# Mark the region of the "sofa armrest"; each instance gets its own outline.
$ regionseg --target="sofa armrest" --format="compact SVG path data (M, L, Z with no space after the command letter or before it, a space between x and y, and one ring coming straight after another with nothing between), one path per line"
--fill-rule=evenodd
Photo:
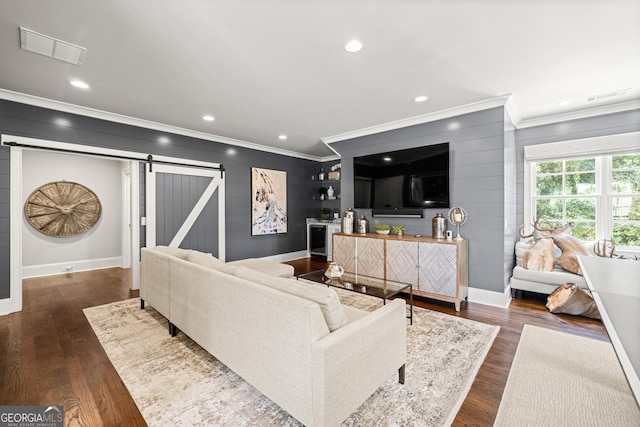
M169 277L171 256L165 254L148 248L142 248L141 253L140 276L140 289L139 294L141 299L146 302L162 315L170 320L170 281Z
M398 371L406 362L407 337L406 302L399 298L388 302L382 307L344 326L313 344L312 350L313 369L314 425L338 425L352 413L386 381L398 381Z

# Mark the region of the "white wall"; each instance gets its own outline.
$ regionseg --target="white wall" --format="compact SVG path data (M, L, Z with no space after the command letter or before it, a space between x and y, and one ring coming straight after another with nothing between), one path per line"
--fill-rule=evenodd
M102 206L102 217L94 228L81 235L67 238L57 238L45 235L32 228L23 215L22 222L22 239L23 277L30 277L67 272L109 267L121 265L122 257L122 165L120 161L44 151L23 151L22 200L23 205L33 190L46 183L63 180L80 183L93 191L98 197Z

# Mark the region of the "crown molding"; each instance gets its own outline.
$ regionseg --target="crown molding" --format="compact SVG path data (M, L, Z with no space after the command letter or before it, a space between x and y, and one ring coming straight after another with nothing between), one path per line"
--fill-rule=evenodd
M333 143L341 141L370 135L434 121L488 109L505 106L511 94L500 96L481 101L427 114L399 120L344 133L322 138L320 139L328 146Z
M321 138L321 142L336 154L322 157L262 145L250 142L192 130L137 118L104 111L2 89L0 89L0 99L11 101L88 117L180 135L220 143L296 158L320 162L334 161L342 157L331 145L332 143L425 123L498 107L503 107L517 129L539 126L565 121L591 117L637 109L640 109L640 100L634 100L625 102L558 114L523 120L518 110L516 102L511 94L503 95L485 100L427 114L395 121Z
M315 161L323 161L322 157L309 155L301 153L262 145L255 143L197 131L123 115L76 105L59 101L52 100L3 89L0 89L0 99L11 101L88 117L139 127L216 142L291 157Z
M636 109L640 109L640 100L632 100L630 101L578 110L559 114L544 116L537 118L522 120L515 126L519 129L528 128L556 123L566 121L586 118L609 114L632 110Z

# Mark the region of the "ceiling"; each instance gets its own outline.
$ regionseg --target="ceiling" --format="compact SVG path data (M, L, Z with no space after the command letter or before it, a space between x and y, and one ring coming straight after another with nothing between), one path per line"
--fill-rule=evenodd
M335 154L325 143L505 104L518 128L640 107L640 2L636 0L548 0L544 1L506 0L392 0L224 1L202 0L117 0L101 1L71 0L3 0L0 4L0 98L8 99L172 132L315 159L326 158ZM79 66L20 49L20 26L88 49ZM358 39L365 45L359 53L348 53L343 46L351 39ZM81 79L91 86L81 90L68 84L71 79ZM212 122L202 120L205 113L216 117ZM425 102L413 101L419 95L429 96Z

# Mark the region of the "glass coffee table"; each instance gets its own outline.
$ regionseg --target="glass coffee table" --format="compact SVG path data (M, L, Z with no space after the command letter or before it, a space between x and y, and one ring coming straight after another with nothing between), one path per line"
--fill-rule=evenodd
M342 289L379 298L383 300L383 305L386 304L386 300L408 290L409 296L409 314L407 317L412 325L413 317L413 298L412 285L404 283L381 279L357 274L345 273L339 278L330 278L325 275L326 270L319 270L297 276L297 278L301 278L315 282Z

